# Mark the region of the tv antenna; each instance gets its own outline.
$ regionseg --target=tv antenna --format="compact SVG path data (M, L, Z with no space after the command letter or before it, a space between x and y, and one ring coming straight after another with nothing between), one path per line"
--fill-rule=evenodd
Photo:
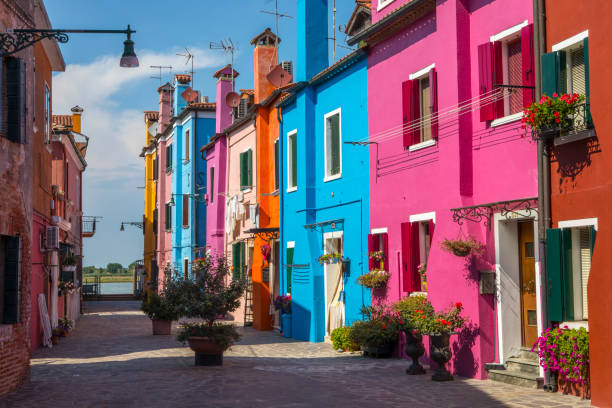
M275 16L275 33L276 37L275 44L275 51L278 59L278 48L279 26L279 18L289 18L293 19L293 16L287 15L288 14L279 13L278 6L278 0L275 0L275 11L271 12L273 11L260 10L261 13L273 15Z
M170 72L170 76L172 71L172 66L171 66L151 65L150 68L159 70L159 75L154 75L149 78L158 79L159 79L160 83L161 86L162 82L162 69L168 69Z
M193 90L195 88L194 81L194 56L191 52L186 46L185 48L185 54L181 54L177 53L176 55L185 57L185 65L187 65L190 61L191 63L191 86Z
M209 42L209 49L219 50L223 50L224 55L231 54L231 59L232 81L232 93L234 90L234 77L233 73L234 59L234 55L237 50L237 46L234 46L233 41L229 38L216 42Z

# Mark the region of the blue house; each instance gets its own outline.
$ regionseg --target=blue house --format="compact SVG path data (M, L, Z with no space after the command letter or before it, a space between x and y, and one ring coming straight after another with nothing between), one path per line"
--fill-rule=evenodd
M281 233L281 263L283 267L282 281L283 289L292 296L292 336L298 339L320 342L336 327L344 326L362 318L361 308L370 304L370 290L356 283L357 278L368 270L369 192L369 158L368 147L350 143L368 138L367 84L366 55L358 49L328 68L327 36L327 0L310 1L298 0L298 46L297 77L299 85L288 98L281 102L282 120L279 130ZM345 262L320 265L318 258L324 254L340 254Z
M173 210L172 219L172 263L175 269L180 275L184 276L185 272L190 270L193 259L201 256L206 244L206 210L205 201L207 177L206 172L206 162L200 153L200 147L208 143L211 137L215 134L216 114L215 103L201 102L186 103L185 96L189 96L188 85L191 79L189 75L175 75L173 106L175 116L171 120L172 134L173 154L172 195Z

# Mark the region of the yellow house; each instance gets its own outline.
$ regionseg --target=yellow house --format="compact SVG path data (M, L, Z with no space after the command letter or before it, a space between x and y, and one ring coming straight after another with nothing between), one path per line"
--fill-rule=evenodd
M146 281L154 285L157 283L158 271L156 252L156 242L158 211L156 207L157 183L158 178L157 147L156 135L159 115L157 111L144 111L145 133L145 145L140 156L145 158L145 186L143 223L144 241L144 249L143 258L146 277ZM149 290L153 288L149 286L145 289Z

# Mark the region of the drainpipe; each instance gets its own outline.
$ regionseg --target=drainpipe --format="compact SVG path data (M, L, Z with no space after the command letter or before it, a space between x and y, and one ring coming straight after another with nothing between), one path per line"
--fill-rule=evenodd
M281 145L284 132L284 127L281 108L279 105L276 110L277 114L277 118L279 125L279 152L278 156L279 160L278 168L279 172L278 176L279 182L278 188L279 200L279 265L279 278L283 277L282 281L284 284L284 288L279 285L280 292L286 294L287 292L288 283L286 278L286 274L281 274L283 262L287 263L285 258L286 250L283 246L284 239L283 228L282 228L284 219L283 202L284 201L282 192L283 184L283 173L284 175L283 167L282 155L284 143Z
M551 323L548 317L548 284L546 264L546 231L551 227L550 204L550 160L548 147L546 141L540 138L537 143L538 173L538 208L539 212L538 223L538 232L540 263L540 274L542 281L542 289L541 293L542 305L542 314L544 326L549 327ZM536 100L539 100L541 96L541 85L542 81L541 72L541 55L546 52L546 41L545 37L546 31L544 0L533 0L534 18L534 50L535 90ZM556 392L556 383L550 371L546 369L544 379L544 390L552 392Z
M193 162L193 166L191 174L192 181L191 185L190 190L193 190L193 194L191 202L192 214L193 222L191 226L191 242L190 249L191 253L189 254L190 262L192 265L194 257L194 252L193 251L196 246L197 241L196 238L196 232L198 221L197 216L196 193L197 195L196 183L197 157L195 153L196 151L197 129L198 110L194 109L193 137L191 141L193 148L193 154L191 155ZM185 277L189 276L188 271L185 271Z

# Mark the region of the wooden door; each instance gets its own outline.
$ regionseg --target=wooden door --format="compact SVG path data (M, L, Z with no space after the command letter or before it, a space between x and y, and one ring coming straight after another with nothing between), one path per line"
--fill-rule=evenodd
M535 247L533 226L533 222L521 222L518 224L519 246L519 250L521 309L522 339L522 346L527 347L531 347L536 341L538 337L537 322L537 307L536 294L535 271Z

